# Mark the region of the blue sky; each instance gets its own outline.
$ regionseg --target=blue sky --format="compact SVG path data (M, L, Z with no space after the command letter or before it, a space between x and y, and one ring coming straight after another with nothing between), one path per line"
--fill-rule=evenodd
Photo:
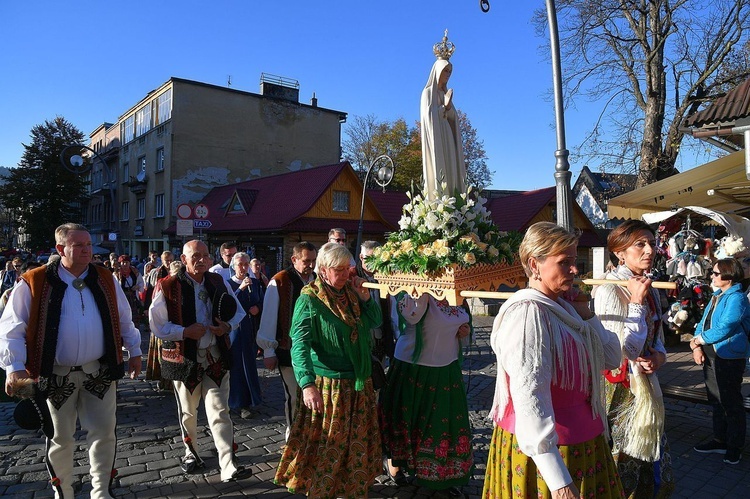
M0 2L3 48L0 58L0 166L13 167L19 162L32 127L60 114L87 135L103 122L113 122L148 93L173 76L225 86L230 75L233 88L259 93L259 75L264 72L299 80L301 102L307 102L315 91L319 106L347 112L350 118L372 114L387 121L402 117L412 124L419 118L419 97L433 62L432 45L440 40L445 28L457 48L452 60L454 67L451 82L456 106L467 114L484 143L493 177L493 189L535 189L553 185L555 139L553 103L548 98L552 83L551 67L541 50L544 40L536 36L530 21L535 8L544 6L543 0L516 2L492 0L490 13L482 13L476 0L433 0L426 2L396 0L362 1L351 0L211 1L180 0L115 2L42 0L31 2ZM582 104L566 113L567 147L572 150L582 139L597 115L597 107ZM573 182L583 165L572 163Z

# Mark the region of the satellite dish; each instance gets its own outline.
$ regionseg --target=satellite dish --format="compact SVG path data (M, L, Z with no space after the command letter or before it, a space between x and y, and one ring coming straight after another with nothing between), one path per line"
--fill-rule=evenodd
M136 178L139 182L145 182L146 178L146 174L145 170L141 170L137 173Z

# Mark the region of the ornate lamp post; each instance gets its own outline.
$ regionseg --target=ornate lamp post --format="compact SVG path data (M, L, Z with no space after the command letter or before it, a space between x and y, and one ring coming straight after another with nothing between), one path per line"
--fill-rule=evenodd
M365 197L369 177L377 165L375 180L377 184L381 186L385 193L385 188L393 179L395 168L393 161L388 155L381 155L374 160L370 165L364 178L359 221L355 252L355 261L358 261L361 248L363 233L363 224Z
M115 221L116 232L115 230L116 240L115 246L117 254L122 254L122 247L119 212L117 204L115 191L116 189L115 178L111 173L109 164L94 150L84 145L75 144L67 146L61 151L60 158L61 162L65 168L75 174L84 175L93 169L94 163L92 157L102 163L105 178L102 187L108 189L110 193L110 201ZM92 156L83 156L87 151Z
M557 143L555 171L554 175L556 186L557 212L557 224L569 230L573 229L572 212L572 193L570 183L571 177L569 159L569 152L566 147L561 64L560 59L560 48L556 9L554 0L546 0L547 17L550 30L550 43L552 63L554 102L555 108ZM489 0L480 0L480 7L483 12L488 12L490 8Z

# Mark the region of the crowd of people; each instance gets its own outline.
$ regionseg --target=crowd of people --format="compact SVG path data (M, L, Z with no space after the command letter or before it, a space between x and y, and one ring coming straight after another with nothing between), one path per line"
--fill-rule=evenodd
M76 421L87 431L92 497L109 497L114 471L116 383L126 372L134 379L142 370L140 320L147 312L150 335L145 377L174 392L184 453L178 466L188 475L207 466L199 444L198 411L202 400L224 482L249 476L235 454L233 418L253 418L264 399L256 368L261 355L266 369L277 370L285 397L286 434L274 483L310 497L366 497L377 476L385 474L399 487L411 482L449 497L460 497L475 467L467 399L461 368L462 349L472 338L472 320L467 306L452 306L427 294L384 296L363 284L375 280L366 260L379 243L365 240L356 266L343 229L332 229L321 248L303 240L292 248L291 265L267 279L259 261L230 242L221 246L216 266L205 242L187 241L178 259L170 252L152 253L139 271L126 255L114 255L106 262L93 262L90 235L83 225L64 224L55 231L58 257L37 268L15 260L0 278L15 280L0 300L0 363L7 374L5 389L10 397L33 385L30 401L48 440L47 467L56 498L73 498L72 477ZM655 248L654 231L644 222L628 221L611 232L607 245L619 263L603 277L613 282L595 287L591 297L576 291L577 235L551 223L535 223L526 233L518 254L530 284L504 303L494 322L490 341L497 358L497 381L490 417L495 423L486 467L483 497L669 497L674 487L658 372L667 360L661 324L662 299L649 278ZM735 464L741 459L746 427L740 387L750 348L750 303L742 286L743 270L737 259L718 259L713 266L714 295L690 344L695 362L703 366L708 396L713 409L713 440L695 445L696 452L724 454L724 463Z

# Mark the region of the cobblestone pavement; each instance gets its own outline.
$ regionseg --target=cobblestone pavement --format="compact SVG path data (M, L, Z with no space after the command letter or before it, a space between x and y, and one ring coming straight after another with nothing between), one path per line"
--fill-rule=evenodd
M220 480L211 437L203 415L198 422L203 436L198 440L204 455L208 455L205 474L185 476L179 468L179 458L183 453L177 422L175 399L171 392L158 392L154 382L123 380L118 387L118 437L115 492L117 498L211 498L215 497L276 499L298 497L272 483L284 435L283 397L278 376L264 369L259 369L265 402L251 419L234 419L239 462L253 471L253 476L235 483L224 484ZM699 455L692 451L692 446L711 436L711 418L708 406L667 398L667 430L671 447L676 486L674 497L738 498L750 497L750 450L746 450L739 466L724 465L719 455ZM0 497L21 499L53 497L44 462L44 442L39 433L19 429L12 420L13 403L0 404ZM476 468L470 483L462 489L468 498L480 498L492 426L486 418L494 390L495 360L489 345L491 317L475 317L476 340L465 355L464 370L473 434ZM664 369L662 378L689 386L702 385L701 371L690 364L685 343L670 353L670 364ZM432 491L414 486L397 487L382 475L371 489L370 498L417 498L440 497ZM86 498L90 490L84 433L78 432L80 443L75 452L77 497ZM144 349L149 342L144 333Z

